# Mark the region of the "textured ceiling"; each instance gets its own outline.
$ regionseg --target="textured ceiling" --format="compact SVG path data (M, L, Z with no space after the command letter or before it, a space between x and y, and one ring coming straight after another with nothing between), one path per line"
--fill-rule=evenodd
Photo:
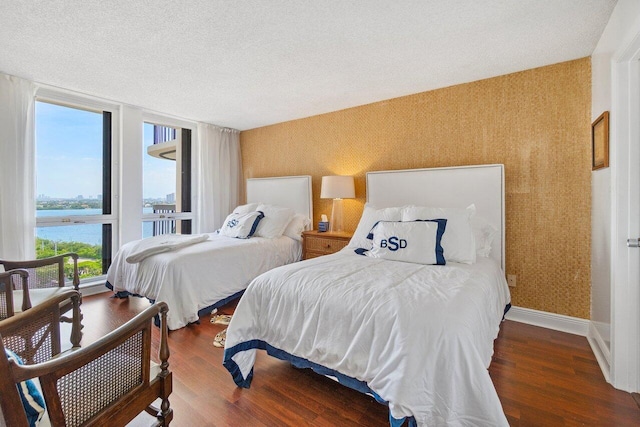
M313 115L583 57L592 53L615 4L615 0L303 0L223 1L201 0L118 0L102 1L76 0L0 0L0 72L192 120L202 121L243 130Z

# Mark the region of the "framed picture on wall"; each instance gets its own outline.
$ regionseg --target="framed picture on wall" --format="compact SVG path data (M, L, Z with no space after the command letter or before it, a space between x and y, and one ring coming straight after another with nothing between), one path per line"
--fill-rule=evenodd
M595 170L608 167L609 165L609 112L605 110L592 124L592 170Z

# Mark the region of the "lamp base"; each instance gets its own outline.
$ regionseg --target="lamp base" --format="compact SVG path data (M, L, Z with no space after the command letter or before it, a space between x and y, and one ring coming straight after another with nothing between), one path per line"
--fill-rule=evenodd
M343 199L333 199L333 201L330 225L330 232L340 232L344 231L343 226Z

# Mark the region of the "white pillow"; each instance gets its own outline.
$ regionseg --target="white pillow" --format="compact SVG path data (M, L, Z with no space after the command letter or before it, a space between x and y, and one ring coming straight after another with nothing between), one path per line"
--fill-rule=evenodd
M225 220L222 227L218 231L219 234L230 237L245 239L250 238L256 231L259 224L264 217L264 214L260 211L245 213L246 214L231 213Z
M295 240L302 241L302 232L306 230L310 229L311 224L311 220L305 215L301 214L295 214L285 229L283 235L287 236Z
M367 239L367 236L377 221L402 221L402 211L403 207L397 207L383 208L379 209L369 203L366 203L361 218L352 238L347 247L355 249L358 248L369 248L371 244L371 241Z
M370 234L372 238L372 250L357 250L356 252L372 258L380 258L405 262L434 265L445 265L446 263L441 242L447 223L447 219L438 219L434 220L401 222L381 221L376 224Z
M402 218L403 221L438 219L447 219L446 231L442 239L442 246L444 250L444 255L447 261L471 264L476 263L476 253L475 240L471 225L471 219L475 212L475 205L471 205L467 208L439 208L408 206L403 209Z
M259 222L255 235L258 236L268 238L276 238L282 236L285 229L295 214L294 209L272 205L259 204L256 209L263 212L265 217Z
M243 214L249 213L257 210L258 203L249 203L244 205L240 205L235 208L232 213Z
M477 256L484 257L489 257L493 240L498 233L498 229L483 218L475 215L471 220L471 224L474 236Z

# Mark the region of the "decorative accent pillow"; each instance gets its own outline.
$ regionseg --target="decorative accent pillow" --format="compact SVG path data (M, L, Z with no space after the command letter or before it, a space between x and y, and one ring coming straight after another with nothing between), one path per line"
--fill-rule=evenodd
M361 218L352 238L347 247L354 248L370 248L371 241L366 239L369 233L375 224L379 221L401 221L403 207L392 207L379 209L369 203L366 203Z
M446 263L441 242L447 223L447 219L438 219L434 220L420 220L407 222L387 221L380 221L372 228L369 238L373 241L371 251L364 248L356 250L356 253L370 257L413 263L433 265L445 265Z
M259 224L255 234L257 236L268 238L276 238L282 236L285 229L295 214L294 209L283 207L273 205L259 204L256 209L264 213L264 217Z
M244 214L232 213L226 218L222 227L218 230L219 234L230 237L245 239L249 238L254 235L260 222L265 217L262 211L255 211Z
M283 235L287 236L295 240L302 241L302 232L310 228L311 224L311 220L303 214L296 214L291 220L285 229Z
M23 404L27 418L30 427L34 427L41 421L46 410L46 408L43 395L36 385L34 380L30 379L18 384L17 388ZM6 357L10 360L13 360L16 364L23 365L22 359L13 352L5 348Z
M253 212L257 210L258 203L249 203L244 205L240 205L235 208L232 213L243 214Z
M469 264L476 263L476 250L474 234L471 225L471 219L475 213L475 205L471 205L467 208L439 208L408 206L403 209L402 216L403 221L425 220L436 219L447 219L446 232L442 239L442 245L447 261Z

